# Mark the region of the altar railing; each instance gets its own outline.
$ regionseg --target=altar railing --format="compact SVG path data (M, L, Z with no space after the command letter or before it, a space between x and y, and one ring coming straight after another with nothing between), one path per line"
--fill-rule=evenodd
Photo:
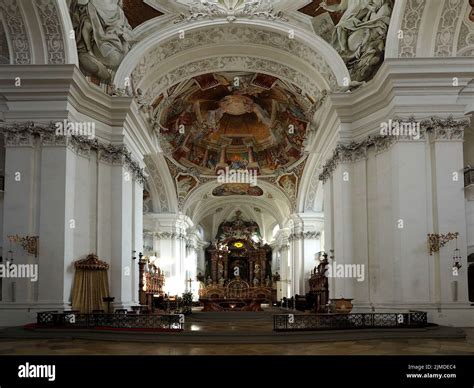
M178 314L166 315L140 314L124 314L118 313L112 314L98 313L88 314L63 312L59 313L55 311L47 311L37 313L37 322L38 326L48 328L95 328L99 327L110 328L135 329L158 329L178 331L183 330L182 316Z
M305 331L326 330L349 329L382 328L422 328L428 325L426 312L418 311L411 311L402 313L361 313L339 314L291 314L293 313L273 315L274 325L274 331Z

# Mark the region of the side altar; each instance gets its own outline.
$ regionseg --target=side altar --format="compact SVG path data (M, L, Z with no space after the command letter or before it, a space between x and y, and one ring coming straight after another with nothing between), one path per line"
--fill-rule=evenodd
M276 298L276 290L273 286L271 267L272 252L270 247L263 243L258 224L253 221L246 221L241 218L241 212L238 211L233 219L220 225L216 239L206 251L206 274L201 278L200 301L204 307L203 311L262 311L261 303L270 303Z

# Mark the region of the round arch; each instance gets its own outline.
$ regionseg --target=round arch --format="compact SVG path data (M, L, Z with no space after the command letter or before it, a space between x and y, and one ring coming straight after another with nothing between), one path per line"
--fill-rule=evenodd
M0 2L0 28L4 29L8 47L10 64L19 64L23 65L34 64L78 64L77 48L75 43L75 39L71 39L71 32L73 28L66 1L60 0L7 0Z
M192 50L197 48L201 51L209 46L216 47L230 47L234 53L237 43L244 44L247 48L270 47L280 56L286 53L291 59L289 65L296 60L306 62L320 73L325 75L331 88L342 85L350 77L346 66L341 58L333 48L321 38L303 29L293 26L289 29L288 25L280 22L260 20L256 21L251 19L231 23L221 20L210 20L192 23L183 30L183 26L175 25L163 28L158 27L153 30L135 46L123 61L115 76L115 83L120 86L124 85L125 79L131 75L136 82L140 83L144 74L170 72L162 67L164 61L177 57L183 60ZM290 29L295 39L289 37ZM159 67L158 71L150 71L155 67ZM180 39L180 33L184 33L184 38Z
M220 207L229 203L230 198L233 204L249 205L253 207L257 207L274 217L278 222L281 225L286 217L291 213L291 206L286 196L275 186L263 181L258 181L258 186L262 188L265 194L261 197L243 197L239 196L223 197L214 197L211 193L213 189L220 185L215 180L201 185L190 193L183 208L183 213L187 214L192 219L195 224L199 224L200 220ZM272 197L268 199L268 193ZM204 195L208 198L203 199ZM275 206L276 202L279 206Z

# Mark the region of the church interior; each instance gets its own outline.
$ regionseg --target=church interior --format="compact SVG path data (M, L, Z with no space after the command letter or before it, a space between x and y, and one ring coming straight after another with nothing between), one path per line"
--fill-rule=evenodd
M0 354L58 354L239 355L474 354L474 85L474 0L0 0Z

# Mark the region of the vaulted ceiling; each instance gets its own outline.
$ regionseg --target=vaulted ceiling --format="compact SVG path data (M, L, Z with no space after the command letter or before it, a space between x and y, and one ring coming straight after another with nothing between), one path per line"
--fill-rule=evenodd
M321 211L322 207L317 180L312 171L306 173L309 138L318 130L314 117L331 92L360 88L372 79L385 58L412 57L474 56L474 25L473 8L469 0L381 0L373 14L357 7L361 2L328 0L324 7L319 0L277 0L273 1L213 0L198 2L191 0L123 0L123 10L115 10L128 24L121 45L110 62L100 61L100 52L82 45L85 34L80 29L77 2L57 0L3 0L0 4L0 63L23 64L77 64L90 81L114 95L129 94L133 96L147 125L156 138L156 155L145 155L150 178L148 185L152 200L151 212L180 211L207 225L213 225L227 214L239 208L250 217L265 220L266 225L281 224L290 213L306 210ZM219 152L225 138L230 142L225 162L249 162L249 144L254 150L262 181L256 186L224 186L215 180L209 159L221 160ZM295 137L302 135L302 140L273 132L275 123L286 128L292 120L295 124ZM286 139L272 165L265 156L281 139ZM192 133L197 123L211 130L206 134ZM241 74L242 88L231 86L236 74ZM91 1L100 18L103 1ZM185 126L183 134L173 125L181 121ZM180 136L170 137L169 132L177 129ZM164 181L173 183L174 187L164 187ZM73 29L77 41L70 38ZM182 143L190 133L188 143Z

